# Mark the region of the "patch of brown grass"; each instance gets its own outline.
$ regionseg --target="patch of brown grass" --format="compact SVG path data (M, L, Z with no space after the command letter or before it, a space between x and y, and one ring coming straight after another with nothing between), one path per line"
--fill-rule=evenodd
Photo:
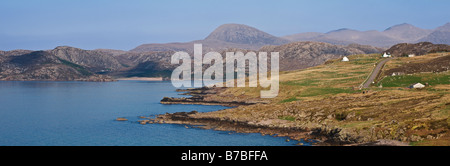
M371 141L379 139L390 139L411 142L419 142L415 145L449 145L449 132L450 90L449 85L436 85L431 88L420 90L410 90L402 88L370 88L366 94L352 88L359 86L367 77L373 68L375 63L380 60L379 55L356 55L349 56L350 62L330 61L325 65L321 65L303 70L284 72L280 75L280 89L278 97L271 99L259 99L259 94L262 88L229 88L215 97L225 100L266 100L272 102L268 104L260 104L245 106L213 112L197 114L198 117L214 117L256 124L284 117L289 117L289 123L278 123L272 125L279 126L293 126L307 129L318 128L325 126L332 128L340 128L347 133L359 137L364 141ZM427 61L437 57L442 57L442 52L430 55L411 58L402 58L394 59L386 65L387 69L406 63Z

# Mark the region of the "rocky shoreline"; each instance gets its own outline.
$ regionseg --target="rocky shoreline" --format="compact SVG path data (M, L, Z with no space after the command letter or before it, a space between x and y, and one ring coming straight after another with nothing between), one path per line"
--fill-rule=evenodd
M202 105L214 105L231 106L229 107L244 105L250 105L253 103L239 102L235 101L231 102L227 102L209 101L204 101L202 97L197 97L197 96L195 97L187 97L177 98L169 97L165 97L159 102L162 104L183 104Z
M211 130L224 131L231 131L239 133L259 133L262 135L268 135L276 137L287 137L286 141L293 140L313 140L318 141L312 144L314 145L323 146L407 146L409 145L399 141L389 140L380 140L368 142L356 143L348 139L349 137L340 133L341 130L334 128L330 128L324 127L308 129L308 128L285 126L280 126L272 125L269 123L264 123L254 124L246 122L237 121L224 118L206 117L196 117L199 113L196 111L187 112L167 113L162 115L158 115L152 118L148 117L140 117L146 120L139 120L138 122L143 125L148 124L176 124L185 125L186 128L192 127Z
M153 118L140 117L147 120L139 120L140 124L179 124L192 126L198 128L205 129L209 129L221 131L233 131L239 133L259 133L263 135L268 135L280 137L289 137L289 139L298 140L303 139L314 138L309 136L309 132L306 131L300 128L288 127L273 127L265 125L255 124L251 124L243 122L210 117L211 118L198 118L194 116L199 113L197 111L193 111L189 112L180 112L169 114L158 115Z
M256 123L251 121L247 121L237 120L231 117L224 116L222 117L205 115L196 111L192 111L190 112L186 112L168 113L150 118L142 117L145 120L139 120L139 124L179 124L192 126L197 128L208 129L223 131L232 131L240 133L259 133L263 135L269 135L279 137L286 137L292 140L302 140L313 139L318 141L314 145L327 146L396 146L407 146L407 144L399 141L389 140L363 141L357 136L347 132L339 128L331 127L326 125L310 127L300 126L294 124L290 121L281 119L268 119L264 121ZM192 104L213 105L236 106L247 106L259 103L250 103L243 101L237 101L233 103L228 102L210 101L204 101L205 96L214 95L223 91L222 89L212 88L196 88L198 89L176 90L179 92L186 92L185 95L192 95L192 97L180 98L172 98L166 97L161 100L161 104Z
M178 89L177 92L186 92L182 94L184 95L188 95L192 97L183 97L179 98L169 97L165 97L159 102L162 104L183 104L204 105L217 105L233 107L244 105L251 105L261 103L266 103L268 102L260 101L248 101L236 100L230 101L220 100L220 98L212 99L207 98L211 95L216 95L226 89L224 88L215 88L201 87L203 88L187 89Z

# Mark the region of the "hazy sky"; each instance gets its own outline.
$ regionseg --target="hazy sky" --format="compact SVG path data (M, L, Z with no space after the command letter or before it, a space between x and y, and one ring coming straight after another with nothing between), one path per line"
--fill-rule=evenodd
M249 1L237 0L159 0L36 0L0 0L0 50L27 49L37 50L54 48L61 45L67 45L85 49L106 48L128 50L145 43L185 42L204 38L218 26L227 23L236 23L249 25L276 36L281 36L303 32L326 32L337 29L346 28L361 30L377 30L381 31L393 25L404 23L409 23L421 28L432 29L442 25L450 21L450 0L303 0L285 0L273 1L253 0Z

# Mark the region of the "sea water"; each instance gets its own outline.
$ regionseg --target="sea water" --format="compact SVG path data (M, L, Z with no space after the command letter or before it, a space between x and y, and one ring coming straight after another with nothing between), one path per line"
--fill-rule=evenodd
M255 133L251 134L236 133L229 131L218 131L195 128L187 128L183 125L165 124L152 124L142 125L137 122L140 116L150 116L160 114L195 110L199 112L215 111L228 108L221 106L186 105L163 105L158 102L164 97L183 97L175 89L170 82L152 81L87 82L13 81L0 81L0 146L107 146L111 145L116 146L291 146L300 142L294 141L286 142L286 138L267 136ZM119 117L124 117L129 121L115 121Z

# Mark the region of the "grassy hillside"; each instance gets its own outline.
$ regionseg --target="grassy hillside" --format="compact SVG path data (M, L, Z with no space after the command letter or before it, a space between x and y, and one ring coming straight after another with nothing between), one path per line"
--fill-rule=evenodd
M303 100L303 101L320 99L343 93L347 94L360 93L359 86L367 78L375 64L382 59L376 54L369 55L357 55L349 56L350 62L343 62L339 59L331 60L322 65L310 68L304 70L294 71L280 72L280 88L279 95L273 99L266 99L276 103L283 103L289 101ZM235 96L239 96L239 98L246 98L250 99L259 97L260 91L264 89L258 88L229 88L224 94Z
M420 83L424 84L428 83L432 88L435 85L450 84L450 78L448 72L449 67L450 68L450 53L435 53L433 54L429 54L425 56L419 56L410 58L406 57L401 57L394 59L386 64L384 71L378 81L376 86L391 87L407 87L412 84L420 82ZM393 72L396 75L392 75Z
M198 114L197 117L216 117L254 124L269 124L273 126L291 126L303 128L307 130L318 130L324 132L339 131L335 139L340 141L357 142L366 142L381 139L389 139L409 142L414 145L450 145L449 125L450 91L449 72L431 73L418 73L410 75L396 76L387 76L367 90L359 90L359 86L368 76L377 62L381 60L380 55L349 55L350 62L342 62L338 59L330 61L323 65L298 71L284 72L280 73L280 91L278 97L268 100L271 104L261 104L246 106L214 112ZM217 97L229 96L229 98L247 100L256 100L259 96L260 88L230 88ZM441 53L412 58L401 58L395 59L387 63L383 71L410 63L414 61L423 61L450 55L449 53ZM413 82L428 82L431 86L420 90L404 88ZM383 89L377 86L383 84Z

